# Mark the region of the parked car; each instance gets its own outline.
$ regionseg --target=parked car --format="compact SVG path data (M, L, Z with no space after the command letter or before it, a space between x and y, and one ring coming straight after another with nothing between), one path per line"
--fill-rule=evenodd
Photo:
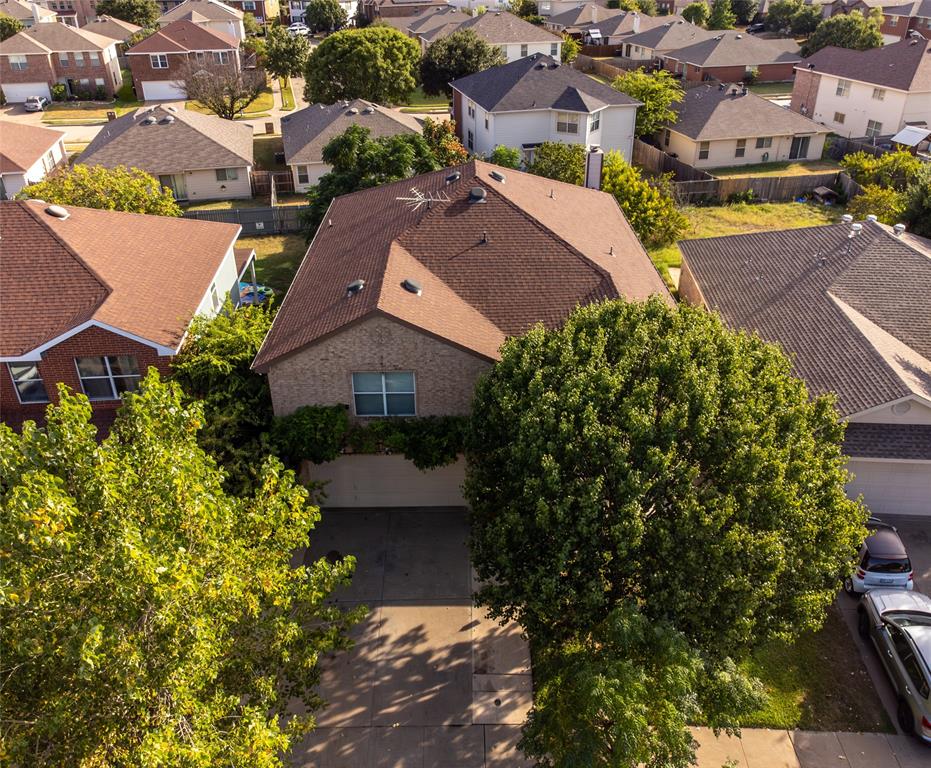
M858 564L853 573L844 580L844 588L848 595L856 596L875 588L894 588L908 590L914 589L913 569L905 548L894 526L887 524L876 518L870 518L866 526L871 532L860 549Z
M931 745L931 628L931 598L919 592L908 592L898 589L875 589L865 594L858 609L858 628L861 636L872 641L887 672L897 695L897 719L903 731L917 736Z
M306 36L310 34L310 29L306 24L299 22L291 23L288 28L289 34L294 35Z
M767 28L764 23L754 23L747 26L746 31L747 33L752 34L758 33L763 31Z
M44 111L49 104L50 103L48 99L42 96L32 96L27 98L24 104L24 107L27 112L37 112Z

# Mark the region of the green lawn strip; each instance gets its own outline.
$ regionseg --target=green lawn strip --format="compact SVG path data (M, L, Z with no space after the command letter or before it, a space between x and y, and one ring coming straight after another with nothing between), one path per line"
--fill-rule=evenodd
M295 99L290 80L285 78L280 78L279 83L281 95L281 111L292 111L295 107Z
M817 160L805 162L791 161L734 166L706 169L711 175L719 177L744 177L795 176L815 175L835 172L841 170L841 166L835 161L829 160Z
M236 119L252 119L269 116L270 110L274 109L274 96L270 85L268 83L257 99L248 106ZM213 112L196 101L190 100L185 102L185 108L194 111L206 114L213 114Z
M303 234L257 236L253 237L241 237L237 242L237 247L255 248L256 254L256 276L258 281L275 289L277 294L276 299L279 303L290 285L307 249L307 245Z
M429 96L424 93L421 87L418 86L409 96L402 111L414 111L449 110L449 101L445 95L433 96Z
M253 141L254 149L254 164L256 169L270 171L280 171L287 170L287 166L275 162L275 154L283 151L283 141L281 135L260 135L255 137Z
M94 124L106 122L108 118L108 112L114 111L119 117L140 106L141 102L115 102L111 103L89 102L57 102L49 105L43 114L42 123L54 125L65 125L72 124L77 125Z
M792 83L761 83L748 86L749 90L759 96L766 97L790 96L792 91Z
M266 197L225 200L217 200L200 202L184 206L185 210L194 211L225 210L249 208L267 208L270 204L270 198Z

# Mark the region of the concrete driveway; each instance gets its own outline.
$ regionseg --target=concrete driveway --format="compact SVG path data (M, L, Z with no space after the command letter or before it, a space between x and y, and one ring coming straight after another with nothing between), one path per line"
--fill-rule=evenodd
M464 509L326 510L322 523L311 535L311 549L304 557L315 559L333 551L356 554L358 565L352 585L336 596L345 604L365 603L370 609L367 619L356 628L354 650L325 659L321 691L329 706L319 714L318 727L295 752L292 763L303 768L364 768L379 766L430 768L484 768L525 765L515 747L531 700L529 649L516 626L500 627L472 604L473 576L467 552L468 523Z

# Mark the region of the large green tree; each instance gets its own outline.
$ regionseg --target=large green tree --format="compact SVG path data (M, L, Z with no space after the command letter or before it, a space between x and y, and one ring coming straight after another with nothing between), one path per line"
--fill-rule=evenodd
M307 492L273 459L265 463L255 496L240 499L224 493L221 474L196 443L203 416L198 405L184 406L178 386L162 382L153 371L125 402L109 436L98 445L87 398L62 391L61 404L49 406L45 429L26 423L20 436L0 423L0 561L0 600L4 758L9 764L23 766L181 766L205 768L221 765L285 767L289 748L313 725L313 715L288 717L288 702L301 699L311 714L321 703L315 692L320 655L346 646L345 632L358 615L326 602L333 588L350 580L353 558L291 566L295 549L304 546L320 512L307 503Z
M468 152L462 144L455 132L455 122L450 120L434 120L428 117L424 119L422 134L435 160L439 167L448 167L466 162L468 158Z
M674 105L684 99L684 90L676 78L669 72L665 70L649 73L641 69L626 72L617 77L612 84L615 89L630 96L643 104L637 108L635 133L638 137L652 136L669 123L675 121L677 113Z
M333 31L338 30L345 26L348 20L348 15L346 11L337 0L311 0L307 5L304 12L304 22L315 31Z
M361 29L343 30L327 37L308 57L305 72L305 99L312 103L332 103L339 100L360 98L379 103L399 103L405 101L416 85L420 56L420 47L416 41L397 30L387 26L375 25Z
M425 93L433 95L445 94L448 98L452 93L449 83L459 78L505 63L505 58L499 46L493 46L477 36L470 28L456 32L431 44L424 55L420 65L420 76L422 87Z
M483 584L477 595L496 618L518 620L533 640L547 646L591 632L623 600L634 600L647 619L668 622L711 661L740 656L771 637L791 638L820 625L864 533L865 509L845 496L847 476L841 444L844 429L830 396L810 397L782 351L752 335L728 330L716 314L682 304L674 308L657 297L645 303L609 302L580 308L558 329L535 328L503 345L500 362L478 383L472 411L465 490L472 512L472 561Z
M569 144L561 142L544 142L534 149L534 159L527 169L531 173L564 182L579 185L584 184L586 147L581 144Z
M576 60L581 50L581 45L579 41L569 35L564 33L561 48L561 63L569 64Z
M4 13L0 13L0 41L6 40L24 29L24 25L18 20Z
M759 0L731 0L731 6L736 18L737 23L742 25L749 24L757 14L759 6Z
M698 26L705 26L708 22L710 11L708 4L703 0L697 0L684 7L681 13L682 17L687 21Z
M792 19L804 6L803 0L775 0L768 5L764 22L768 31L786 34L792 30Z
M97 15L108 15L131 23L146 29L154 27L161 14L161 10L156 0L101 0L97 3L96 10Z
M264 56L265 68L269 73L276 77L287 78L300 76L304 70L310 51L310 46L306 38L300 35L292 35L282 26L272 26L267 33Z
M64 171L52 175L41 181L26 187L19 193L19 197L40 199L55 204L167 216L181 216L182 212L169 189L164 187L151 175L139 169L120 166L110 169L99 166L76 165Z
M736 16L731 7L731 0L712 0L707 26L708 30L726 30L734 28L736 21Z
M817 27L802 47L802 55L807 57L827 46L832 46L857 50L864 50L881 47L883 43L882 34L880 30L882 19L881 9L877 8L866 17L858 9L846 14L839 14L823 20Z
M925 163L914 179L908 186L905 192L906 198L906 208L904 214L909 223L910 228L915 234L926 237L931 237L931 164Z

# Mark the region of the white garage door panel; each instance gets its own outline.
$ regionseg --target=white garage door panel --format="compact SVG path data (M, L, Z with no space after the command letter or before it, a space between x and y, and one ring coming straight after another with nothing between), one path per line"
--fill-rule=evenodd
M886 462L851 459L848 469L856 476L853 482L848 485L848 493L853 499L860 493L872 512L878 515L891 514L903 514L931 516L931 463L911 462Z
M327 482L324 490L326 497L322 504L329 507L366 507L461 506L465 504L461 489L465 473L465 460L461 459L452 465L425 472L419 470L401 455L347 455L322 465L305 462L304 473L310 480Z
M8 103L21 103L25 102L27 98L34 96L43 96L48 99L51 99L50 90L48 84L44 82L36 82L32 83L21 83L17 84L9 83L2 83L2 89Z
M186 95L184 89L177 87L172 81L142 81L143 98L145 101L156 100L175 100L184 99Z

